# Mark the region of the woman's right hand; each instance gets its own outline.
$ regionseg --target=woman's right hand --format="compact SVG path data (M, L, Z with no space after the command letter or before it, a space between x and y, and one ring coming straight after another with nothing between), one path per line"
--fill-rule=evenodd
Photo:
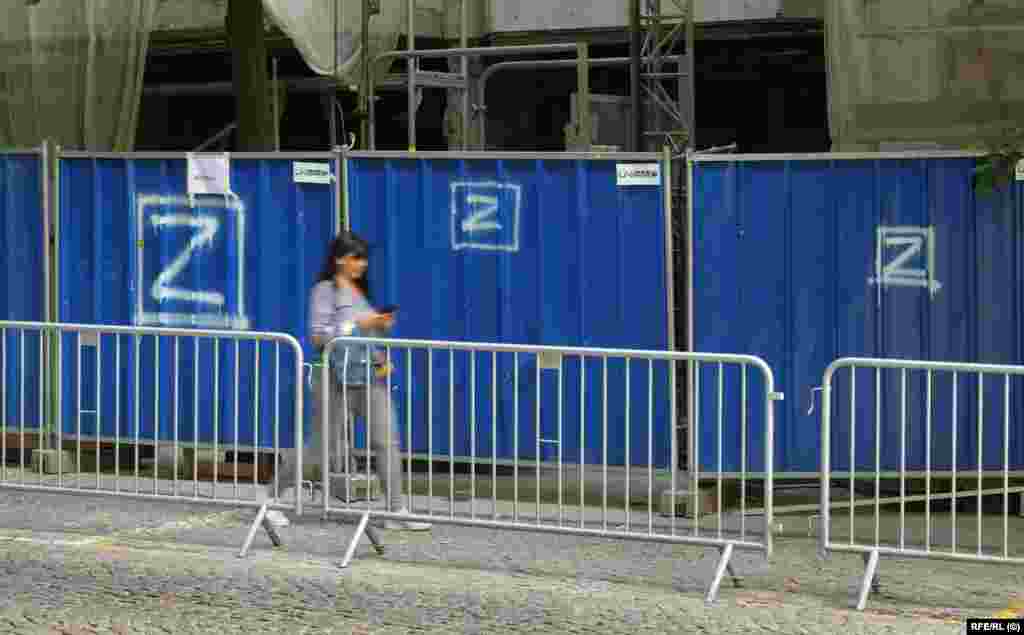
M388 330L393 326L394 318L393 314L373 313L369 313L357 320L357 323L361 329L368 330Z

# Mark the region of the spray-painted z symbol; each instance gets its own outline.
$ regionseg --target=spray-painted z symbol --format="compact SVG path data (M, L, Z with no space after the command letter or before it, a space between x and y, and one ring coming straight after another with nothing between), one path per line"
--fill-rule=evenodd
M933 227L883 227L877 229L875 264L875 276L869 279L869 283L881 286L926 288L933 295L942 288L942 284L934 279L935 268L935 232ZM886 260L887 255L894 249L900 249L896 256ZM915 259L923 259L922 266L910 266Z

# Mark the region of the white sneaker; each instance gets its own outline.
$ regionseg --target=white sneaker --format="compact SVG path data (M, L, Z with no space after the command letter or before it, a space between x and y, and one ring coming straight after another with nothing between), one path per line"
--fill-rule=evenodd
M275 528L282 528L290 525L290 521L286 515L279 510L272 509L268 509L265 515L266 520ZM288 487L280 493L279 499L271 499L271 502L276 501L288 502L294 500L295 492L295 487Z
M407 531L428 531L433 527L430 523L415 521L399 520L387 519L382 524L383 528L388 530ZM395 513L407 515L410 513L407 508L402 508Z
M286 517L282 511L271 509L266 512L265 517L266 521L276 528L282 528L290 525L290 521L287 516Z

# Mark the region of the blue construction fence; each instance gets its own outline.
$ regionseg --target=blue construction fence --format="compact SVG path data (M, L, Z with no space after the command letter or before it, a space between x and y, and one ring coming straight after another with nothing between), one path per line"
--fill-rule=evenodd
M230 155L230 195L187 195L187 155L64 153L57 157L52 216L46 229L40 153L11 156L5 166L3 222L11 241L35 247L48 230L54 236L55 266L48 280L35 249L4 253L2 257L28 259L16 279L27 291L8 285L2 319L42 320L41 299L54 292L51 320L70 323L284 332L299 338L310 363L316 356L307 336L308 296L345 209L349 226L371 242L371 292L375 303L402 305L394 337L666 350L670 347L665 182L646 171L635 183L623 182L618 167L637 164L660 173L659 157L648 155L613 160L563 156L452 158L369 155ZM291 352L266 344L213 342L189 337L88 337L61 336L59 409L64 437L275 447L291 448L295 423L287 406L296 389L306 390L306 433L310 426L308 384L294 386ZM428 415L423 406L413 411L413 434L402 447L423 453L432 433L435 453L514 458L504 403L497 421L478 416L477 447L471 449L466 407L489 388L483 380L472 393L466 364L456 367L457 413L447 413L447 400ZM663 372L653 404L655 423L646 426L646 393L631 400L637 419L630 436L633 463L648 462L648 434L659 466L669 465L668 375ZM41 341L29 331L23 342L9 334L7 375L40 382L39 367L57 363L36 353ZM624 463L624 394L608 395L614 413L608 440L610 461ZM4 419L13 431L24 419L42 423L43 412L19 413L43 400L9 392ZM555 379L544 371L540 424L544 434L557 434ZM566 409L566 461L579 462L579 413ZM523 412L533 412L533 358L519 367ZM599 461L602 439L588 427L582 460ZM413 364L413 385L418 391L426 383L426 366ZM447 446L449 414L460 418L452 448ZM438 391L448 367L437 360L434 376ZM589 416L598 408L596 391L582 405ZM562 397L578 410L579 394L570 387ZM646 385L646 369L632 369L635 386ZM520 459L535 456L533 443L520 447ZM397 360L397 389L408 374ZM502 360L500 378L515 372ZM539 423L523 416L523 432ZM402 400L396 416L409 422ZM491 373L483 360L477 372Z
M1024 182L1018 180L991 192L975 188L976 157L826 156L806 157L698 157L692 164L693 192L692 234L693 346L701 352L742 352L762 357L776 373L777 388L787 396L777 407L774 464L777 473L816 473L820 468L820 387L826 366L839 357L868 357L1019 365L1024 363L1024 248ZM930 447L926 447L926 384L924 375L909 378L907 406L911 418L906 439L907 470L924 470L930 457L933 470L976 469L980 449L983 470L1003 470L1003 380L990 380L983 391L986 424L979 440L976 378L962 377L958 385L959 413L953 421L951 376L934 377ZM878 439L875 433L875 378L866 373L858 377L852 427L848 373L838 377L833 401L832 464L839 471L849 470L851 440L856 444L855 470L874 473L877 447L883 472L900 469L899 373L885 373L877 400L883 414ZM1024 469L1024 382L1011 381L1009 468ZM724 468L732 472L740 467L735 409L722 447ZM718 448L714 438L703 438L698 451L702 466L717 467ZM704 418L714 416L714 405L702 398L699 411ZM726 394L736 395L740 386L735 378L726 378ZM954 429L960 433L956 458L952 454ZM752 458L763 455L763 444Z

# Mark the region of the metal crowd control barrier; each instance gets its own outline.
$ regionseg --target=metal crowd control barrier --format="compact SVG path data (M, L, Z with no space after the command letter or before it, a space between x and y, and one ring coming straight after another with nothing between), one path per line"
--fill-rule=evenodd
M734 549L772 554L772 491L773 401L782 397L774 391L773 373L764 361L754 356L338 337L325 347L328 360L337 346L346 359L372 354L395 371L382 378L366 363L364 387L333 383L333 367L321 367L320 403L339 397L350 403L355 393L376 381L391 396L387 408L401 412L387 428L387 447L391 447L391 434L405 430L409 459L413 443L427 446L427 473L414 476L411 461L402 486L403 510L394 510L389 499L373 503L369 491L373 425L366 424L366 475L349 472L353 444L344 439L345 491L333 495L342 502L331 504L331 478L323 471L323 513L356 516L360 520L340 566L347 567L364 532L380 553L384 549L370 519L452 524L484 528L695 545L717 548L721 555L705 599L713 603L726 571L740 585L730 560ZM717 471L678 476L675 421L676 377L686 363L693 378L705 364L717 370L716 414L712 430L718 440ZM726 528L720 497L713 520L699 517L698 483L714 479L720 495L725 477L721 451L724 431L728 442L741 436L763 451L764 528L760 531L746 523L746 499L741 496L741 515ZM733 385L743 384L734 394L742 399L726 426L723 377L727 366L739 367ZM588 464L584 444L588 410L600 420L600 450L588 449L601 458ZM609 412L609 368L624 382L623 412ZM504 483L499 497L497 438L512 439L512 465L502 464ZM469 474L456 475L456 437L464 438L468 429ZM557 390L557 404L545 408L548 419L558 419L553 439L541 430L541 402ZM668 490L670 514L655 513L655 473L660 471L659 488ZM749 410L763 423L763 445L756 446L747 431ZM609 454L622 448L609 447L610 434L625 441L624 465L609 465ZM685 480L692 514L678 519L676 495ZM672 401L664 420L655 426L656 385L665 402ZM322 465L327 465L330 420L322 418ZM447 426L434 433L435 409L447 407ZM351 484L356 476L367 485L366 495L354 500ZM600 495L587 499L587 477L600 480ZM759 380L752 404L747 408L748 374ZM455 383L468 375L469 392L456 399ZM633 432L645 432L643 447L629 447ZM654 459L656 443L666 463L659 471ZM639 513L632 503L638 493L647 499ZM564 419L570 409L579 415L572 428ZM639 466L631 460L631 451L647 457ZM427 425L413 428L414 411ZM478 435L478 419L492 422ZM545 448L556 460L541 464ZM577 429L576 446L565 443ZM532 401L532 414L519 402ZM746 488L749 475L744 472L740 487ZM565 369L571 364L579 370L574 375ZM434 461L448 464L436 471ZM491 473L478 476L481 465ZM445 384L435 395L435 382ZM665 436L655 439L656 426ZM419 369L413 382L413 365Z
M3 463L0 467L0 487L23 490L164 500L261 508L251 534L262 524L276 546L281 541L264 517L268 507L302 512L302 500L297 489L294 503L276 501L259 482L261 454L280 456L282 415L293 421L295 448L303 447L302 347L287 334L210 330L0 321L0 420ZM213 450L212 481L200 482L198 450ZM239 476L239 453L252 453L251 475ZM232 453L233 470L218 474L221 453ZM192 453L191 470L181 465L182 450ZM18 448L17 465L8 466L8 450ZM291 391L282 383L283 373L294 374ZM113 449L112 465L104 463L104 449ZM295 474L303 473L299 451Z
M926 558L989 563L1024 564L1021 552L1011 553L1010 536L1024 528L1024 522L1010 523L1010 494L1024 492L1024 487L1010 487L1012 445L1018 466L1021 444L1019 410L1020 402L1011 401L1011 383L1018 383L1014 397L1024 388L1019 378L1024 374L1024 366L853 358L835 360L824 372L822 388L820 546L822 558L833 552L861 553L865 566L856 601L857 610L864 610L870 591L880 591L879 557ZM1001 502L1001 525L986 529L983 500L987 495ZM831 521L833 507L849 518L845 539L836 537ZM857 509L868 507L872 512L866 533L856 533ZM871 493L857 498L857 479L873 480ZM847 404L832 408L833 391L844 386ZM847 487L848 500L833 501L832 485ZM898 495L883 492L882 481L898 479ZM975 513L957 511L962 498L976 504ZM845 472L834 472L833 449L841 461L848 461ZM882 514L882 504L899 506L898 518ZM848 382L837 387L833 381L842 370L848 370ZM923 504L923 519L918 513L908 514L908 504ZM883 528L894 523L896 536L883 540ZM874 411L874 416L858 416L858 405ZM932 510L936 502L949 507L948 513ZM999 486L985 488L985 480L997 480ZM899 468L893 471L884 464L898 461ZM861 437L858 422L870 426ZM918 467L908 470L908 454ZM845 417L842 426L833 426L833 420ZM860 375L869 375L867 383L856 381ZM948 539L934 534L948 531ZM923 489L923 494L907 491L911 489ZM916 373L916 392L911 381ZM1000 451L993 458L993 446Z

